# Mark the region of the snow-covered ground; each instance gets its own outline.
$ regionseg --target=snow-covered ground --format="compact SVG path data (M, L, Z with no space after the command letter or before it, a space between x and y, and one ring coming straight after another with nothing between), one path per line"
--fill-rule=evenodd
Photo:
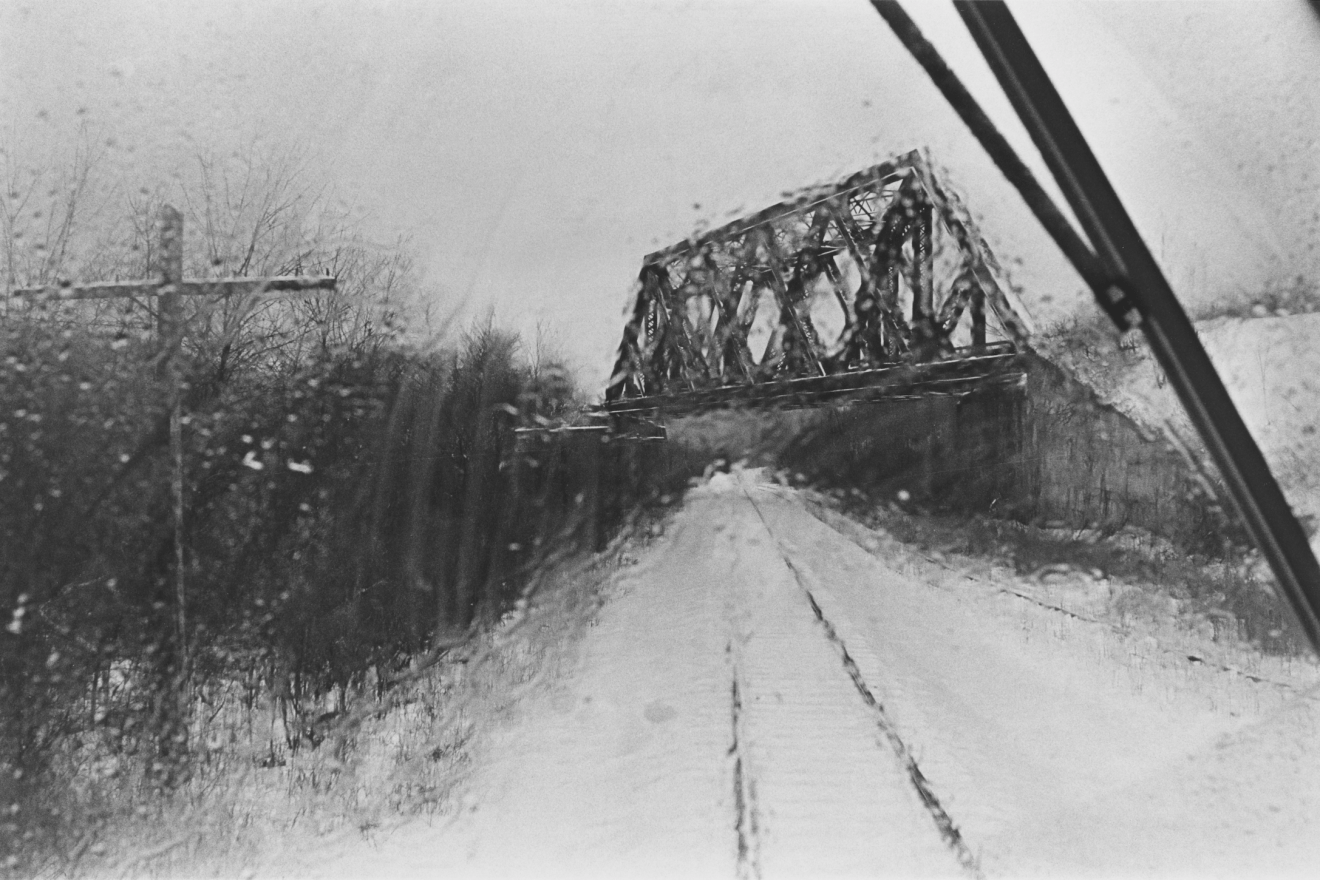
M562 642L561 673L531 691L479 745L459 810L443 823L412 822L367 843L344 844L269 872L335 876L716 877L1312 874L1320 857L1320 674L1310 662L1263 657L1239 646L1197 642L1174 622L1121 633L1103 615L1106 584L1085 579L1054 586L1023 582L1006 572L945 567L858 525L814 516L801 494L737 470L693 491L665 534L620 571L605 601L580 637ZM524 636L560 645L554 626L528 628Z

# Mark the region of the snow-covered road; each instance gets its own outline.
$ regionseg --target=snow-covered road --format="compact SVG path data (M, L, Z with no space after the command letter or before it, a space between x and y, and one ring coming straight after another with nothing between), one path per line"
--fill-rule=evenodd
M1320 861L1320 739L1313 667L1302 663L1292 681L1264 682L1132 647L1105 626L1089 624L969 579L935 584L814 517L794 492L764 483L755 472L734 472L693 491L666 535L619 578L558 682L524 698L513 718L484 744L459 817L445 825L404 827L367 853L345 854L324 871L445 876L699 877L938 876L1309 873Z

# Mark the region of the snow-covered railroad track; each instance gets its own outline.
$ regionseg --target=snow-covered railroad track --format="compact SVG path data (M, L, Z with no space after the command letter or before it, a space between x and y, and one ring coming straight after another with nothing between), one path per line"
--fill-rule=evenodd
M945 842L956 856L960 864L973 876L981 877L980 866L958 828L918 765L910 748L900 735L849 653L847 646L832 623L825 616L807 583L779 544L750 492L745 495L756 511L787 568L804 595L825 636L838 653L840 661L862 702L874 714L877 727L902 765L913 788L918 794Z
M736 472L693 492L666 535L620 575L593 625L573 648L550 638L569 669L555 685L529 693L480 750L461 815L443 827L403 828L365 863L348 853L327 874L389 867L389 873L442 876L706 877L935 876L1167 872L1220 873L1302 870L1320 855L1320 713L1305 689L1318 678L1313 667L1297 668L1294 693L1208 668L1132 654L1111 628L1027 604L993 586L952 578L957 588L915 580L898 560L875 556L812 515L794 493Z
M822 616L748 493L737 491L693 500L719 516L708 565L722 576L710 585L724 593L739 700L741 769L751 806L750 826L755 829L749 873L767 877L959 874L959 857L972 867L972 859L900 739L869 692L835 632ZM768 493L762 503L777 503Z

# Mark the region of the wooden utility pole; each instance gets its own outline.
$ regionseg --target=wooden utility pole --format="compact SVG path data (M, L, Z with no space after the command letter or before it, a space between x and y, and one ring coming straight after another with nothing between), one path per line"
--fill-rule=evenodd
M172 466L171 490L175 579L174 585L175 621L179 649L181 689L188 676L189 658L187 631L188 607L185 574L184 524L186 506L184 452L182 432L183 369L180 360L184 330L182 318L182 296L198 295L259 297L273 294L284 295L334 291L337 279L330 276L286 276L208 280L184 280L183 275L183 215L173 207L165 204L159 213L160 245L151 280L82 284L63 283L48 287L15 289L13 297L31 300L90 300L156 296L158 345L157 374L169 393L169 452Z
M182 340L181 306L179 292L183 271L183 219L181 213L166 204L160 212L161 239L158 256L157 325L160 362L159 371L169 394L169 445L172 468L173 539L175 566L175 610L181 680L187 681L190 667L187 634L187 596L185 586L184 554L185 478L182 433L182 370L180 364Z

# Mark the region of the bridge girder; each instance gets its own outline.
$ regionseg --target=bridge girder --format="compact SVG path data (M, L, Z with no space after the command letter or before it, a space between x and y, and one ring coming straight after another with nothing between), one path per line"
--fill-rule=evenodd
M630 410L645 401L686 395L696 400L743 396L766 397L763 386L806 379L875 372L892 374L894 366L913 367L972 356L1016 351L1032 330L1029 316L1000 276L999 267L957 195L943 184L924 157L916 150L830 186L808 189L792 199L645 257L633 311L627 324L606 397L606 410Z

